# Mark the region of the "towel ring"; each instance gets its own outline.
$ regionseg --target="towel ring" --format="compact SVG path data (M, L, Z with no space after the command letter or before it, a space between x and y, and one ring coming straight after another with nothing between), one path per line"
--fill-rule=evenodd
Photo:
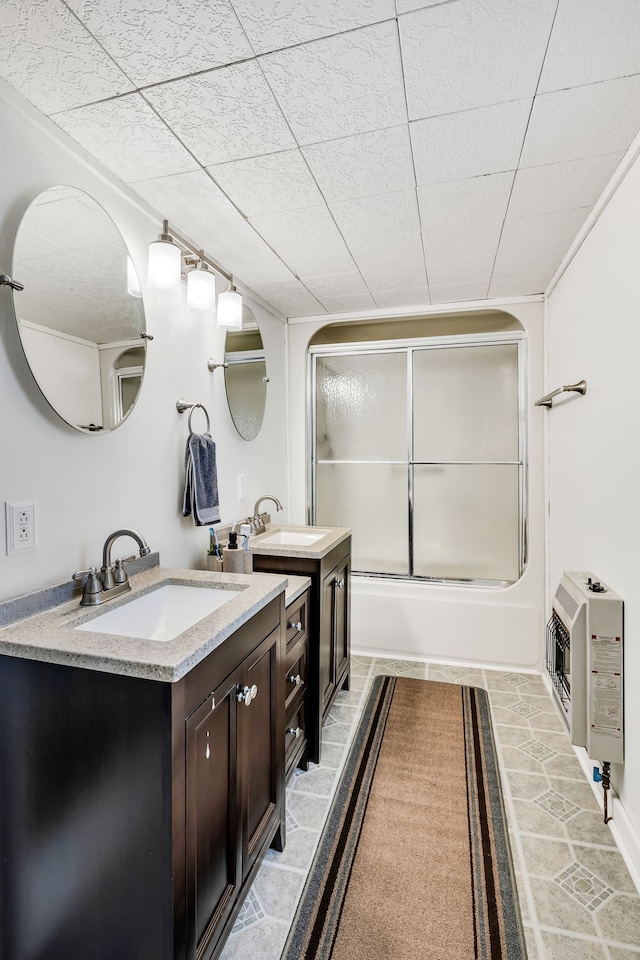
M194 403L189 412L188 420L188 424L189 434L192 435L193 433L191 422L192 415L194 411L198 408L202 409L204 414L206 418L207 423L206 432L210 434L210 419L207 411L205 407L200 403Z

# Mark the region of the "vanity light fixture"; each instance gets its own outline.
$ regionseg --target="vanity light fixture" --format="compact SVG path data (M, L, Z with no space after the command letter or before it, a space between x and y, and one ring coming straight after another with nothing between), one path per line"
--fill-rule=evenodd
M215 310L215 272L226 279L229 285L227 290L218 295L217 326L224 329L238 330L242 329L242 298L233 284L233 276L193 243L173 230L169 235L169 221L163 220L163 234L149 246L149 262L148 285L151 289L172 292L179 290L182 263L194 268L187 273L187 306L191 309L210 312Z
M180 247L168 232L168 221L164 220L163 225L163 232L159 235L158 240L151 243L149 247L148 276L147 284L150 289L162 292L171 293L178 292L180 288L182 252Z
M218 298L217 323L217 327L229 330L240 330L242 327L242 299L241 295L237 293L236 288L230 280L227 290L221 293Z
M187 260L187 264L194 265L187 275L187 307L197 311L213 312L215 308L215 275L209 269L201 257L197 261Z
M138 277L131 257L127 253L127 290L128 294L138 299L142 298L142 292L139 279Z

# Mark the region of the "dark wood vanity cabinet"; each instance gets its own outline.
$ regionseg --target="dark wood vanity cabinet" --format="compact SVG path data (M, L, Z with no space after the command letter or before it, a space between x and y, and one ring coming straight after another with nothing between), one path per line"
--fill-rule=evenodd
M0 662L0 960L68 960L85 956L111 960L212 960L218 956L268 845L284 845L284 672L286 645L283 594L268 604L180 680L169 683L4 656Z
M346 537L321 559L258 553L254 551L254 569L259 571L295 574L310 577L312 581L309 596L307 633L308 637L307 682L305 712L307 759L319 763L321 751L322 725L340 688L348 689L350 672L350 594L351 538ZM295 618L287 612L287 634L289 637Z
M308 590L286 607L286 630L287 640L285 678L285 781L289 780L296 767L308 769L307 744L307 726L308 646L309 591Z

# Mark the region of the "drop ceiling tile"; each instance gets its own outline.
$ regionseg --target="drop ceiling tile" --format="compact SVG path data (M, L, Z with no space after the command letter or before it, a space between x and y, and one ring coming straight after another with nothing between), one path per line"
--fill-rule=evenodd
M479 176L517 168L532 104L532 99L506 102L480 108L411 122L409 126L413 148L417 182L421 185Z
M400 289L381 290L377 290L373 293L376 303L379 308L396 308L422 306L427 306L431 303L428 285L427 284L418 286Z
M603 3L599 0L560 0L538 91L546 92L640 73L640 7L637 0L617 0L611 3Z
M425 8L436 5L443 2L443 0L396 0L396 6L398 15L416 10Z
M186 232L186 222L194 233L193 238L196 242L201 230L210 230L211 222L221 222L236 218L237 212L233 205L205 172L199 169L192 172L134 182L130 185L137 193L157 210L163 219L168 219L175 226Z
M169 0L90 0L83 5L81 18L90 31L138 86L155 83L252 57L253 51L229 0L181 0L180 4Z
M501 238L493 275L494 279L500 278L539 275L554 271L558 266L589 212L588 207L523 217L507 217Z
M332 35L395 17L394 0L314 0L313 4L295 2L295 0L262 0L258 3L253 0L234 0L234 7L257 55Z
M299 280L280 283L258 284L253 286L254 291L286 317L307 316L320 315L326 313L325 308L314 298Z
M505 278L499 278L492 280L489 289L488 297L510 297L535 295L544 293L555 271L556 270L550 270L545 273L538 276L528 276Z
M376 304L370 293L361 293L360 294L326 297L322 299L323 306L331 313L344 313L371 309L375 309Z
M3 0L0 4L0 33L3 43L3 53L0 63L0 75L44 113L49 114L133 90L134 85L82 25L65 4L57 0Z
M415 182L408 125L398 126L303 147L302 151L325 197L328 202L346 200L383 194L413 187Z
M329 207L348 245L353 241L362 238L414 233L420 230L420 222L415 188L374 196L360 198L349 201L332 202Z
M536 96L521 160L521 166L537 166L627 150L640 127L640 76L634 76Z
M353 271L346 273L335 274L320 276L303 276L301 279L312 294L322 301L328 298L362 295L368 293L367 287L359 272Z
M472 281L474 282L432 285L430 285L431 300L432 304L456 302L485 299L487 295L488 282L484 281Z
M427 264L427 272L430 285L477 281L484 281L488 282L491 277L495 255L495 250L479 256L444 260L438 259L428 259Z
M259 61L299 144L303 145L369 131L405 122L407 118L399 45L395 22L385 22L276 53L266 55Z
M250 221L257 231L297 276L348 272L356 269L353 260L326 206L322 205L304 209L254 217Z
M225 268L234 259L246 259L257 257L267 256L273 252L269 246L252 226L240 213L236 213L233 218L218 222L211 220L198 232L197 236L190 236Z
M256 61L221 68L192 77L153 87L145 91L145 95L176 134L204 165L211 165L295 147L295 141L268 86Z
M253 288L255 284L291 282L297 279L279 257L265 246L267 252L261 255L250 257L233 255L226 257L225 268L246 285Z
M188 171L196 168L197 164L139 94L131 94L117 99L81 107L71 111L57 114L54 119L59 126L91 154L125 182L135 181Z
M624 155L620 152L578 160L521 169L516 173L514 187L509 206L509 216L524 216L593 205L599 197Z
M517 99L533 97L543 61L557 0L494 0L482 2L475 0L460 0L424 9L399 17L399 23L409 115L411 120Z
M350 250L369 289L385 290L416 286L427 284L421 233L415 233L370 238L362 237L350 242Z
M491 257L495 254L505 216L515 173L507 172L424 187L418 191L427 264L432 260L453 260L459 258Z
M289 150L213 166L208 169L212 176L248 217L285 211L322 204L323 198L305 161L299 150Z

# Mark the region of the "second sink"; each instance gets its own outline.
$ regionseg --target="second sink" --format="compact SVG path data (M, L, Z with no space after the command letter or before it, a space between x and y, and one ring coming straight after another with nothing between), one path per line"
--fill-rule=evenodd
M309 546L324 538L331 530L322 530L311 533L307 533L295 531L288 531L280 530L260 538L259 542L261 546L266 544L300 546Z

